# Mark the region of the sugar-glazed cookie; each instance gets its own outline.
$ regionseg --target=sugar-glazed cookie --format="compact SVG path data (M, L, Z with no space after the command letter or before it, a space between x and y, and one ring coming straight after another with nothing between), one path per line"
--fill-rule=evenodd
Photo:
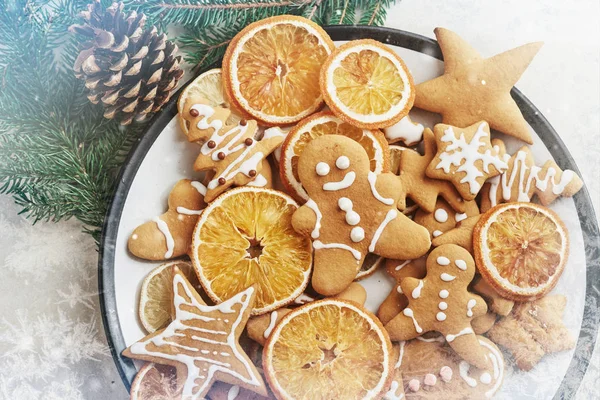
M465 208L465 212L457 212L442 198L438 198L433 212L427 212L422 209L418 209L414 216L413 220L427 229L430 233L433 240L445 233L453 229L460 223L470 217L479 215L479 210L476 201L466 201L463 203Z
M412 339L429 331L436 331L442 333L450 345L463 359L479 368L486 369L490 366L470 324L472 319L487 312L486 302L479 296L469 292L467 288L475 274L475 263L471 255L464 249L455 245L445 245L434 249L427 258L427 274L424 279L406 278L401 281L401 289L407 296L409 304L402 312L385 325L392 341Z
M201 182L184 179L177 182L169 194L168 203L168 211L137 227L132 233L128 241L128 249L135 256L149 260L164 260L182 256L189 251L193 231L199 216L206 205L204 198L207 189Z
M306 147L299 159L299 178L311 199L294 213L292 223L296 231L312 238L315 251L312 285L317 292L327 296L334 295L342 291L354 280L363 261L369 252L388 258L403 259L418 258L429 250L430 240L427 230L399 212L396 207L400 192L400 180L392 173L376 174L370 171L369 159L365 150L355 140L339 135L325 135L312 140Z

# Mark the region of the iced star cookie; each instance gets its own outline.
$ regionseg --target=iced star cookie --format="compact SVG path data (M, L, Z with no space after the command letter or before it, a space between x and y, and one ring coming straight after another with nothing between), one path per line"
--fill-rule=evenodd
M409 305L385 326L392 341L409 340L430 331L440 332L460 357L479 368L486 369L490 366L471 326L471 320L487 312L487 307L484 300L466 289L473 279L476 270L473 258L466 250L455 245L445 245L434 249L427 258L427 274L424 279L406 278L400 282L403 293L407 294Z
M376 174L370 171L369 157L361 145L349 138L339 135L325 135L312 140L306 147L299 159L299 178L311 198L293 214L292 223L295 230L313 240L314 256L314 270L312 278L312 286L318 293L329 296L339 293L353 281L367 254L372 253L386 258L407 259L417 258L427 252L430 246L430 239L427 230L399 212L396 207L400 190L400 180L392 173Z
M480 121L464 128L442 124L438 124L434 127L434 131L437 147L437 153L426 169L427 177L450 181L465 200L472 200L476 197L485 181L505 171L508 167L506 163L492 146L490 140L490 132L488 122Z
M178 380L183 387L182 398L196 400L204 397L214 381L220 381L240 386L264 396L267 392L263 379L252 362L240 346L238 340L250 315L255 298L255 289L251 287L218 305L208 307L178 268L174 266L173 283L173 302L174 316L172 322L165 328L148 335L122 352L126 357L170 365L176 367Z
M413 220L428 230L431 235L432 240L453 229L460 223L470 217L479 215L479 210L476 201L466 201L463 203L465 210L464 212L456 212L441 196L437 201L433 212L427 212L422 209L418 209L414 216Z
M188 253L194 228L199 216L206 205L204 198L206 191L205 185L200 182L184 179L177 182L169 194L167 212L137 227L132 233L128 241L128 249L135 256L149 260L165 260L182 256Z
M530 43L486 59L454 32L443 28L436 28L434 31L444 57L444 75L417 85L416 90L415 107L442 114L443 123L463 127L468 126L482 120L487 121L492 128L531 144L531 131L519 108L511 96L510 91L542 46L542 42Z
M398 364L401 369L406 399L481 399L492 398L501 386L504 378L505 361L502 354L494 343L482 336L476 336L476 342L481 347L486 358L490 360L490 369L479 369L462 360L445 342L413 340L406 342L400 342L401 354Z
M424 127L422 124L413 122L408 114L398 122L390 127L384 128L384 134L389 144L401 142L406 146L409 147L417 145L423 138Z

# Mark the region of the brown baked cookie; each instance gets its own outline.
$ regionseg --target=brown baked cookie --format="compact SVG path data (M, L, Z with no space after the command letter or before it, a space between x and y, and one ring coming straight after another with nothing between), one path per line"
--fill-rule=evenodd
M482 120L487 121L493 129L532 144L531 131L519 108L511 96L510 91L542 46L542 42L530 43L485 59L472 47L454 32L443 28L436 28L434 31L444 57L444 75L416 85L415 107L442 114L443 123L464 127Z
M446 343L435 340L429 341L413 340L406 342L399 342L404 356L400 359L405 395L407 399L480 399L491 398L499 389L503 383L505 365L503 356L495 344L482 336L476 336L476 342L481 347L486 358L490 360L490 368L483 370L470 365L459 357Z
M458 222L456 226L453 228L432 239L432 246L437 247L446 244L455 244L466 249L471 253L473 253L473 231L475 226L479 220L480 214L467 218Z
M562 322L562 317L566 304L566 298L561 295L550 295L533 302L516 303L511 313L506 317L500 319L488 333L490 339L508 350L513 356L519 368L526 371L532 369L542 358L546 354L572 349L575 345L574 338Z
M494 325L497 319L497 314L489 311L485 314L475 318L471 321L471 325L475 334L480 335L485 333L489 331Z
M385 325L392 341L409 340L429 331L436 331L442 333L452 348L465 360L479 368L488 369L490 366L470 324L472 319L487 312L487 306L482 298L468 291L467 287L473 279L476 270L473 258L466 250L458 246L449 244L435 248L427 257L427 274L424 279L404 278L400 283L402 290L407 296L409 304L405 309Z
M201 212L206 206L204 198L207 189L201 182L184 179L177 182L169 194L167 212L137 227L132 233L128 241L128 249L135 256L149 260L164 260L182 256L188 253L194 228Z
M402 360L404 356L404 342L399 343L394 343L392 346L392 350L390 354L391 357L394 362L393 367L393 375L390 387L388 391L383 395L383 400L402 400L405 396L403 380L401 369Z
M432 240L433 240L456 227L458 223L470 217L479 215L479 209L475 201L466 201L463 203L465 207L465 212L461 213L455 212L453 208L442 198L438 196L434 211L429 213L421 209L417 210L413 220L424 227L430 232Z
M472 286L473 291L481 295L486 301L490 310L499 315L504 316L509 315L512 310L515 303L512 300L504 298L497 293L484 279L479 278Z

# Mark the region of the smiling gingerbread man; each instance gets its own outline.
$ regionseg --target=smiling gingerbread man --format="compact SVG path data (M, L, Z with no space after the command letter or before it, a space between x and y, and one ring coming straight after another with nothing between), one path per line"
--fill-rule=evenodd
M311 141L306 147L299 159L298 171L301 183L311 198L293 214L292 224L295 230L312 238L315 251L312 284L314 289L321 294L328 296L340 293L354 280L367 254L374 253L383 257L399 259L415 259L426 253L431 246L428 231L396 210L396 204L402 192L398 177L391 173L376 174L370 171L369 157L362 146L350 138L340 135L325 135Z

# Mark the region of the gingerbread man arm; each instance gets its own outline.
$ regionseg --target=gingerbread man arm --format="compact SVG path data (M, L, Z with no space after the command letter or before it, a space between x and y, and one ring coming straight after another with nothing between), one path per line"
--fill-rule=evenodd
M471 298L475 300L476 302L475 306L472 308L473 318L486 314L488 309L487 304L483 299L482 297L473 294Z
M385 325L385 327L389 335L391 341L400 341L409 340L421 335L424 332L415 318L412 309L406 308Z
M420 281L422 280L411 277L406 277L400 281L400 285L403 293L407 295L410 295L417 286L418 288Z
M400 177L392 173L382 173L376 176L375 187L377 191L381 196L394 199L397 204L400 198L404 195L402 187L402 181Z
M431 245L431 241L429 233L426 228L416 223L403 214L394 210L397 215L383 229L377 239L373 238L369 250L371 252L375 252L382 257L394 259L415 259L420 257L428 251ZM409 236L410 240L406 240Z
M294 213L292 217L292 225L295 231L303 235L310 237L311 234L316 227L317 221L317 216L315 212L308 205L303 205L297 209Z

